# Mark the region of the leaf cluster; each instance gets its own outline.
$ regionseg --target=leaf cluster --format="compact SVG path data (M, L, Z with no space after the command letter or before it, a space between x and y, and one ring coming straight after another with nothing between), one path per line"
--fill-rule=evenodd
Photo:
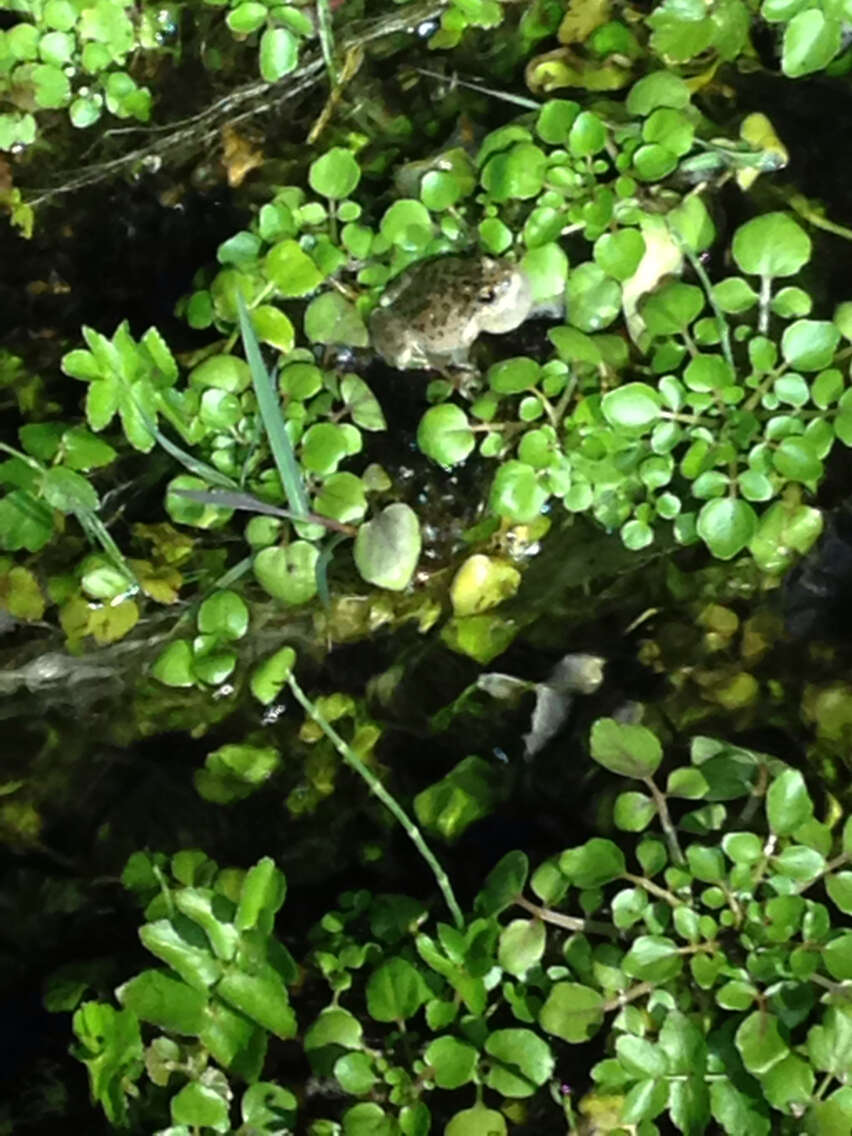
M616 799L613 818L623 842L596 837L546 860L531 873L525 853L511 852L494 867L462 925L443 924L412 896L350 892L311 930L303 970L329 987L329 1004L302 1023L299 1038L316 1077L351 1099L340 1117L312 1120L310 1136L350 1133L427 1134L439 1116L455 1136L509 1131L515 1102L528 1101L528 1108L564 1112L570 1129L605 1106L616 1124L652 1136L664 1115L678 1132L701 1134L715 1125L730 1136L778 1132L827 1136L852 1122L852 1100L847 1083L852 1055L852 1020L847 997L852 975L852 935L844 928L852 907L852 819L833 827L819 821L802 774L771 756L696 737L686 766L664 767L662 747L649 729L602 718L591 730L591 756L610 773L636 783ZM147 906L141 941L168 968L145 971L118 990L122 1010L89 1002L74 1015L80 1055L89 1066L93 1093L114 1120L126 1117L126 1084L143 1076L169 1087L172 1121L230 1133L234 1081L258 1082L282 1107L296 1104L286 1087L261 1081L266 1039L297 1034L288 992L299 970L274 935L274 917L284 897L283 878L267 859L245 873L219 869L199 851L173 857L136 853L123 878ZM581 1101L561 1089L568 1047L603 1037L606 1054L590 1070L591 1089ZM283 1132L295 1127L295 1110L273 1130Z

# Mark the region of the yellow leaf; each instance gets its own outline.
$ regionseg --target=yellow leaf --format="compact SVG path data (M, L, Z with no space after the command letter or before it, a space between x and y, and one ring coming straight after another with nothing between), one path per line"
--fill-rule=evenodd
M30 570L21 566L15 566L0 575L0 608L8 611L11 616L24 621L32 621L42 619L46 605L37 580Z
M127 600L115 605L105 605L94 610L90 622L90 632L100 646L119 640L129 633L138 621L140 613L137 604L132 600Z
M558 39L562 44L584 43L595 30L609 20L611 7L610 0L571 0L558 30Z

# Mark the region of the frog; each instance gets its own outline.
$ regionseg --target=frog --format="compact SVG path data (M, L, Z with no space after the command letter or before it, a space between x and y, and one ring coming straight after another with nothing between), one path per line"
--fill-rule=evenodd
M471 370L468 360L469 350L481 332L499 334L516 329L532 314L534 305L530 282L520 266L508 259L489 256L447 254L418 262L408 267L387 286L370 318L370 335L373 348L390 366L400 370L444 370L450 366Z

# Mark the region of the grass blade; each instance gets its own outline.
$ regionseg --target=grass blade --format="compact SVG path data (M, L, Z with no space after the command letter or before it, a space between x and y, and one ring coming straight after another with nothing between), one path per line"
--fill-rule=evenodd
M250 367L260 413L272 453L291 509L296 519L301 520L307 519L310 510L305 486L293 448L286 430L279 402L271 379L263 362L256 336L251 325L247 309L241 293L237 289L237 302L240 326L246 358Z

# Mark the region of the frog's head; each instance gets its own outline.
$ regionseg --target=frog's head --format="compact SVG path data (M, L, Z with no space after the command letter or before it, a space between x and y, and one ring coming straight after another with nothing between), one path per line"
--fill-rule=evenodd
M518 265L510 261L484 257L482 263L482 281L478 296L478 323L481 330L493 333L502 333L520 326L529 315L533 305L532 291L529 279Z

